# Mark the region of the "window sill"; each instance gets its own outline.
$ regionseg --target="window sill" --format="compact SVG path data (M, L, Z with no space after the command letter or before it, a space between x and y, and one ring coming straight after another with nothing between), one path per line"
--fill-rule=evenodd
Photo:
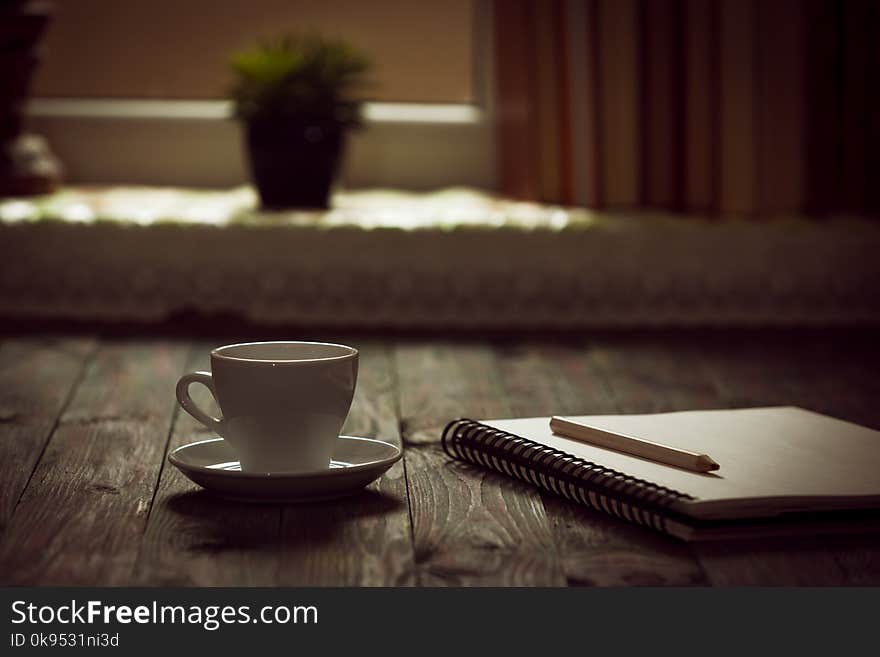
M30 101L27 112L29 128L46 138L67 169L67 180L76 184L86 183L170 185L197 187L227 187L244 184L248 179L239 123L231 119L231 105L224 101L166 101L103 99L43 98ZM481 108L462 104L370 103L365 106L366 127L351 136L341 178L347 187L394 187L421 190L460 185L491 189L495 187L495 162L492 127Z

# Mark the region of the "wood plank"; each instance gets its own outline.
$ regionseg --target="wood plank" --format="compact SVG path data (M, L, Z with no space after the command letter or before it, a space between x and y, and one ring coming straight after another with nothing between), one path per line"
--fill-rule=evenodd
M407 479L413 517L413 531L416 561L419 572L419 585L426 586L553 586L566 584L559 553L538 491L523 483L465 463L451 462L437 445L407 447Z
M518 481L462 463L450 461L436 443L443 425L454 417L467 416L477 418L502 417L509 414L509 407L502 394L492 350L485 346L450 343L422 344L405 343L397 346L396 359L400 391L401 415L407 447L406 462L418 582L423 585L561 585L565 583L557 547L538 491Z
M138 577L144 583L206 586L275 585L401 585L410 583L414 572L403 464L399 463L358 497L332 502L297 505L257 505L217 500L166 463L138 563ZM361 354L358 385L350 416L342 432L349 434L377 437L399 444L394 379L387 349L379 343L357 343ZM169 448L208 437L209 432L185 413L178 414ZM213 345L199 343L193 350L189 369L210 369L209 351ZM208 392L194 385L192 393L197 402L218 412Z
M697 342L690 336L649 336L621 337L593 341L590 346L590 356L597 369L608 383L611 395L620 413L651 413L683 410L720 408L724 405L706 371L703 362L697 357L700 353Z
M452 419L466 416L475 419L505 416L509 411L500 393L492 350L483 345L467 342L403 343L397 345L395 356L400 389L401 437L406 444L426 444L439 442L443 427Z
M59 416L68 401L96 345L93 338L35 338L7 338L0 346L0 533L5 528L39 460Z
M814 335L793 343L797 351L788 362L789 373L785 380L787 393L795 403L814 410L880 430L880 406L876 403L880 393L880 379L876 376L880 368L880 352L874 338L868 335Z
M391 353L380 343L363 344L361 377L347 432L397 439L396 379L401 382L399 416L409 444L406 459L362 497L343 503L281 508L243 505L239 517L228 503L213 502L170 468L165 468L150 511L174 411L173 384L184 369L205 366L208 347L197 347L186 365L186 345L164 342L113 342L104 344L88 362L90 341L6 341L0 349L0 432L8 424L45 431L47 437L77 376L76 363L89 363L0 539L0 571L10 584L272 584L276 583L431 584L653 584L701 582L702 573L676 551L687 546L539 493L522 483L458 463L450 463L436 444L444 422L463 413L477 418L540 414L625 412L794 403L873 426L880 424L876 402L878 353L871 339L822 335L804 338L750 333L739 335L594 338L585 351L581 344L512 343L495 349L471 343L402 344ZM878 584L880 553L866 538L841 537L696 546L704 572L713 584ZM196 439L197 427L182 413L171 437L172 446ZM411 529L406 504L406 485L413 503Z
M848 398L853 389L831 375L831 361L838 362L845 350L822 342L828 338L800 339L796 336L757 332L742 334L685 334L673 339L669 336L637 337L633 340L616 339L599 347L596 358L624 412L659 412L673 410L789 404L804 404L806 390L822 390L822 385L843 386ZM700 544L693 547L708 578L715 585L825 585L850 583L853 579L841 562L846 558L832 547L837 539L816 539L790 538L771 541L740 541L723 544ZM847 537L853 571L864 572L862 561L870 560L870 555L851 546L860 539ZM831 351L822 359L816 359L816 352L823 346ZM804 386L800 394L796 392L799 385ZM833 383L820 384L822 378Z
M815 334L795 339L777 340L776 352L781 355L773 368L774 376L769 379L782 389L789 403L874 428L880 428L880 409L876 402L880 392L880 382L875 375L880 368L880 352L871 336L857 335ZM845 583L849 585L880 585L880 550L875 536L833 536L821 538L821 549L831 554L840 570L831 566L822 571L829 577L829 583Z
M819 334L772 336L756 341L746 336L727 338L724 344L703 345L704 355L720 394L726 402L739 406L792 404L880 429L880 408L876 403L880 385L876 373L880 367L880 352L871 336L843 335L836 333Z
M183 370L186 349L178 344L163 342L138 342L116 341L102 344L87 369L7 527L0 546L0 568L6 584L75 585L127 584L153 497L175 406L173 387Z
M846 584L850 586L880 586L880 548L878 548L876 536L856 536L850 537L836 536L828 540L826 546L832 553L845 574Z
M816 408L807 391L822 379L831 379L837 385L844 385L828 362L819 369L815 366L824 359L813 360L822 344L823 337L802 339L795 336L742 336L727 336L724 340L703 343L701 358L716 385L720 399L729 406L743 407L793 404ZM859 544L866 539L815 537L705 544L697 547L701 562L711 581L717 585L842 585L851 583L855 578L841 565L841 560L832 547L841 541ZM846 353L846 347L833 350L840 356ZM851 551L856 561L860 558L858 551ZM848 388L844 395L855 391Z
M871 336L842 340L829 337L818 337L808 343L809 357L799 359L798 376L788 381L788 388L796 404L880 430L880 407L877 403L880 389L877 373L880 369L880 352ZM845 575L847 585L880 585L880 547L875 536L836 536L825 539L825 546L833 555Z
M270 586L275 584L279 562L279 531L281 519L281 507L274 505L256 505L222 500L214 497L189 480L165 460L135 569L131 577L140 585L187 586ZM213 437L213 433L178 407L167 452L188 443ZM212 342L199 342L193 345L189 353L186 371L210 370L210 350L217 345ZM196 403L213 413L219 413L210 392L203 386L192 386L190 392Z
M705 578L695 556L687 545L658 533L582 507L548 493L542 493L543 504L553 529L555 541L561 551L566 579L570 585L683 585L703 583ZM518 343L495 350L513 416L612 414L620 410L605 378L587 347L581 344L549 345L542 343Z
M405 464L402 459L360 495L347 499L304 505L288 505L283 508L281 523L281 559L277 579L278 585L391 586L412 585L415 581L413 546L405 476ZM359 371L357 389L350 414L343 429L345 435L373 437L400 445L397 405L396 377L390 347L380 342L345 340L359 349Z
M796 539L748 540L727 543L716 542L697 545L697 551L702 565L713 586L834 586L850 584L849 578L828 546L828 540L824 538L801 538Z

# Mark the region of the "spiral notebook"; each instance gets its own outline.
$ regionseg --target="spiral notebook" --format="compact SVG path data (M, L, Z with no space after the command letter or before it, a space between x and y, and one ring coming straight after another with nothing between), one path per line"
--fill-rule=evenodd
M690 541L805 533L873 531L880 529L880 432L796 407L775 407L747 409L692 411L640 415L570 416L573 420L685 450L709 454L721 467L710 473L697 473L553 434L547 417L537 418L475 421L466 419L449 422L442 435L443 449L452 457L517 478L591 508Z

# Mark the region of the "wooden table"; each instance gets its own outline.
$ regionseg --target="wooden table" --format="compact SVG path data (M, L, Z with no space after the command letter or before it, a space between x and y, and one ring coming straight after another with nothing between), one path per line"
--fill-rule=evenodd
M172 390L182 372L207 368L210 347L233 340L146 339L27 335L3 337L0 343L0 568L3 584L51 585L623 585L880 584L880 550L876 538L846 537L692 546L575 506L514 481L449 462L438 446L439 430L450 418L634 412L758 405L794 404L880 428L880 352L870 335L847 333L748 333L662 333L488 340L322 336L351 343L361 348L361 372L354 407L344 431L404 443L405 458L358 498L306 505L264 506L223 502L198 489L165 461L168 450L203 437L206 432L178 408Z

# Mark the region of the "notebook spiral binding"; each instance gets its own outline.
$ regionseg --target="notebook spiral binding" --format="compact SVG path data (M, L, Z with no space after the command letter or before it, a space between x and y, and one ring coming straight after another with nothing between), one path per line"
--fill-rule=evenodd
M501 431L476 421L464 418L450 422L442 433L442 447L450 457L494 470L502 474L511 476L596 510L667 533L666 519L669 505L679 500L695 499L692 496L631 476L515 435Z

